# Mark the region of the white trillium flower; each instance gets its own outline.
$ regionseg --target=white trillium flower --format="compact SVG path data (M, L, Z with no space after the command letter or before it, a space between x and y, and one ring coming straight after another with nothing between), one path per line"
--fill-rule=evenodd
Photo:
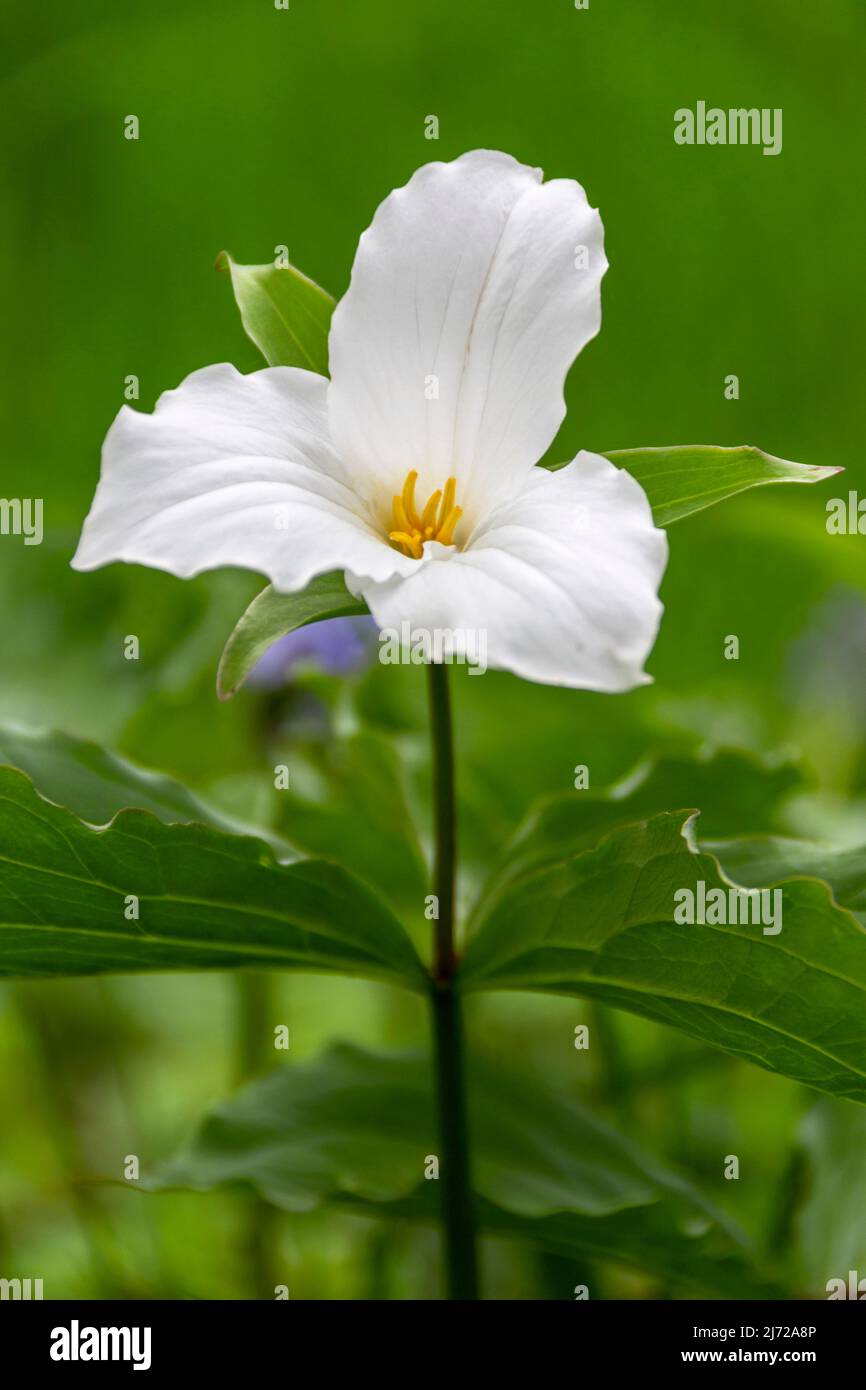
M295 593L324 571L341 570L382 629L486 634L488 664L537 682L616 692L648 681L643 669L663 611L656 594L667 558L666 536L654 526L648 500L636 480L597 454L583 452L557 472L536 467L565 417L564 380L573 359L600 328L600 283L606 268L602 222L578 183L560 178L543 184L541 173L500 152L474 151L450 163L429 163L383 202L359 243L348 291L333 314L329 343L331 379L300 369L273 366L244 376L228 364L206 366L160 397L151 416L123 406L104 443L101 477L73 564L85 571L116 561L145 564L186 578L219 566L239 566L265 573L279 592Z

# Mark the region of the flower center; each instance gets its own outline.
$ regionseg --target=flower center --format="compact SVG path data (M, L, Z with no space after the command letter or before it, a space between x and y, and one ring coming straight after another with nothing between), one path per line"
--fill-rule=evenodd
M393 529L389 533L390 544L412 558L421 559L425 541L437 541L444 545L452 544L454 530L462 514L462 508L455 505L457 480L453 476L447 480L444 489L434 491L419 514L415 502L415 487L418 475L416 470L409 470L401 494L393 497Z

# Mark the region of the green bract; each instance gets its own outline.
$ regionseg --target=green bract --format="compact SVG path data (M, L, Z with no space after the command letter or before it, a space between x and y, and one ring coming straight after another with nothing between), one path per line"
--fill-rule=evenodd
M714 446L671 446L605 451L605 456L630 473L638 480L649 498L657 526L665 526L752 488L777 483L813 483L822 481L842 471L838 468L808 466L776 458L753 446L726 447Z
M302 593L284 596L268 586L252 602L236 625L223 652L217 675L218 694L222 700L230 698L242 684L257 662L276 640L290 632L314 622L341 616L363 615L368 612L367 605L350 594L340 573L317 576Z
M330 321L335 302L331 296L292 265L239 265L226 251L217 259L217 268L230 272L232 287L245 330L269 364L297 367L327 375L328 359L327 340Z

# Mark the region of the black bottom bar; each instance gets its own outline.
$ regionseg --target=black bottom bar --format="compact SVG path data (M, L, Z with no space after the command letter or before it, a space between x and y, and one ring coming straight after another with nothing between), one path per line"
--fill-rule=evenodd
M303 1365L331 1373L343 1363L350 1374L387 1364L390 1347L398 1351L402 1374L413 1372L404 1339L407 1332L417 1333L422 1375L439 1363L451 1375L463 1354L483 1352L486 1379L499 1363L514 1376L516 1358L530 1370L544 1368L556 1354L574 1369L666 1371L675 1367L699 1371L706 1366L760 1365L773 1370L791 1365L809 1366L823 1375L858 1359L866 1329L864 1315L840 1302L576 1302L572 1304L529 1302L435 1305L436 1336L429 1335L435 1307L418 1303L254 1302L0 1302L0 1331L5 1364L15 1366L19 1380L33 1370L63 1379L76 1376L98 1377L101 1370L160 1378L167 1373L192 1371L221 1377L282 1366L288 1376Z

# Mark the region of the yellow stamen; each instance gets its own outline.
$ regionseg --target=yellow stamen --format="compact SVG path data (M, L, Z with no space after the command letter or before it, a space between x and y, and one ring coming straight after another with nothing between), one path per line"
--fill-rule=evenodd
M435 530L436 515L440 499L442 495L441 490L436 490L428 500L422 512L420 520L420 529L426 533L428 529Z
M415 508L414 493L418 475L416 470L409 470L402 491L402 500L406 515L413 529L419 529L419 520Z
M412 523L407 515L405 506L402 499L399 495L395 495L393 499L393 513L395 528L402 532L411 533L414 529Z
M409 470L401 492L392 497L393 528L388 534L390 542L410 558L421 559L426 541L437 541L445 546L453 544L453 534L462 514L462 508L455 505L457 481L453 476L447 479L444 490L438 489L430 495L419 516L415 500L415 488L418 475L416 470Z
M456 496L456 478L450 477L446 482L442 500L442 504L439 519L439 526L441 526L449 515L454 505Z
M452 543L453 532L462 514L462 508L455 506L451 510L445 520L440 527L436 538L444 545L448 545Z
M412 558L420 559L422 554L422 545L420 537L415 533L411 534L399 531L391 531L388 538Z

